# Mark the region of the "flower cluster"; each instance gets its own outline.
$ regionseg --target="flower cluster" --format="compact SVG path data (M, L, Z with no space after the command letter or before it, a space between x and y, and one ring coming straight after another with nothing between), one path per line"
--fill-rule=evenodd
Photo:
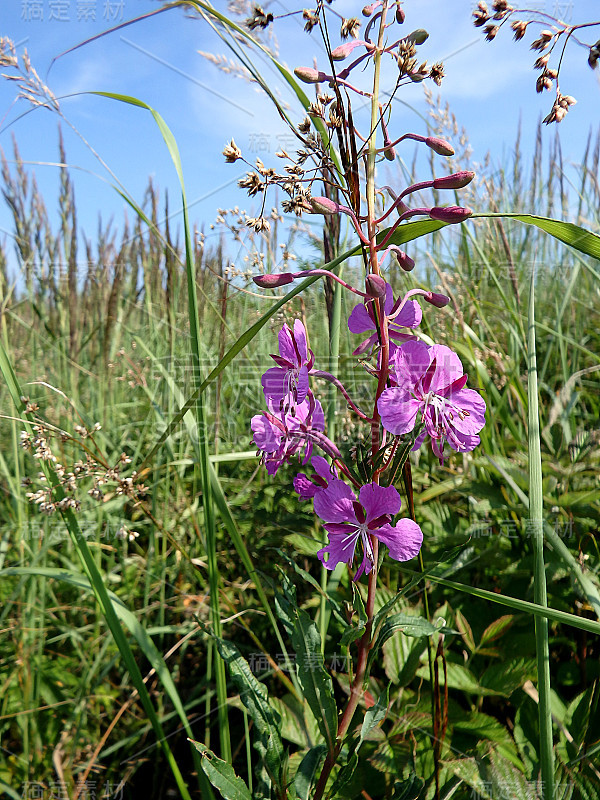
M320 517L329 536L328 544L317 553L326 569L333 569L340 563L352 564L358 543L362 543L362 560L353 580L370 572L375 564L373 537L387 546L391 558L402 562L418 555L423 535L415 521L405 518L392 522L401 509L401 497L393 486L382 486L375 480L360 484L338 448L326 435L323 409L310 388L310 378L324 378L339 389L352 410L366 422L374 425L375 419L362 412L341 382L333 375L315 368L313 352L309 349L305 327L299 319L291 327L285 324L279 333L279 354L271 356L277 365L266 370L262 382L267 410L253 417L251 423L255 443L269 474L274 475L283 464L299 459L304 467L310 462L314 474L302 472L295 477L293 485L301 500L313 500L315 513ZM364 302L355 306L348 319L349 331L358 334L374 331L354 352L361 354L378 348L382 315L389 332L400 344L391 343L387 386L378 398L377 409L383 430L395 438L388 458L388 463L401 441L408 441L414 451L429 438L433 452L443 463L445 443L456 452L471 452L479 443L479 432L485 423L485 402L476 391L466 388L467 379L459 358L450 348L440 345L429 346L416 338L415 330L421 322L422 310L412 296L420 296L437 306L443 305L447 298L420 290L413 290L394 302L391 286L384 282L378 298L345 284L353 292L364 295ZM255 282L265 286L265 276L261 276ZM376 376L380 367L367 367Z
M393 258L404 271L413 270L414 260L401 248L403 225L418 216L443 224L461 223L471 215L469 207L414 204L410 200L429 191L460 190L472 181L475 173L465 170L398 188L387 186L375 189L375 164L382 160L396 160L395 148L405 141L414 141L447 158L455 154L451 144L439 138L407 132L395 139L388 131L389 114L375 95L349 82L352 71L386 55L398 64L398 86L430 78L439 84L443 76L443 65L419 63L416 53L429 34L421 29L385 43L381 32L405 21L401 5L376 2L362 10L368 21L360 38L358 20L348 20L341 37L348 39L329 52L330 62L326 72L314 67L297 67L294 72L299 81L317 86L316 100L309 109L310 118L297 128L304 147L297 153L296 165L284 168L288 176L279 176L261 163L239 183L252 195L265 192L268 184L280 183L290 198L283 210L323 215L327 223L345 218L358 237L367 269L363 286L352 285L325 268L256 275L253 281L263 289L279 288L305 277L326 277L328 287L335 281L360 299L348 317L348 330L361 338L353 353L378 384L371 413L360 408L340 379L316 366L304 325L299 319L279 331L279 353L271 356L275 364L261 376L266 409L252 418L251 426L259 455L269 474L274 475L283 465L298 461L308 469L297 474L292 483L301 501L312 501L329 539L316 555L327 570L357 562L353 580L376 572L380 545L385 545L391 558L403 562L418 555L424 538L411 509L411 518L400 516L402 500L394 485L411 452L430 442L432 451L442 464L449 450L466 454L479 444L479 434L485 422L485 403L476 390L466 388L467 379L459 357L446 346L426 344L418 334L423 314L422 302L442 309L450 298L424 289L413 289L396 297L382 273L387 258ZM341 393L353 417L370 431L370 452L363 457L354 446L348 461L326 430L324 411L311 389L312 381L327 381ZM376 124L365 137L357 132L347 97L351 91L370 98ZM384 209L378 211L372 198L363 209L359 168L362 164L373 195L389 198ZM332 161L322 133L335 128L342 170ZM320 197L312 190L319 171L305 167L308 152L319 169L325 192ZM240 151L232 140L223 153L230 163L241 159ZM496 14L507 15L511 7L497 2ZM348 60L350 64L336 72L331 65ZM322 92L324 84L335 90L335 97ZM313 13L315 26L324 6ZM375 24L380 28L379 40L372 33ZM389 22L388 11L395 11L395 20Z

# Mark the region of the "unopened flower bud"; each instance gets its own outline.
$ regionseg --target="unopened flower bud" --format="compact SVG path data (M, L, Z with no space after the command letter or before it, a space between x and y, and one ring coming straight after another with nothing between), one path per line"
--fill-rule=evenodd
M331 56L334 61L340 61L346 59L357 46L367 46L366 42L362 40L352 40L336 47L331 53Z
M299 67L294 69L294 73L298 79L305 83L310 84L318 83L328 81L329 77L325 73L310 67Z
M405 13L403 9L402 8L400 3L399 2L396 6L396 22L399 24L403 24L405 20Z
M453 156L455 152L452 146L443 139L436 137L427 137L425 140L425 144L438 154L445 156Z
M292 273L281 273L277 274L270 274L255 276L252 278L255 284L262 288L276 288L293 282L294 279Z
M446 306L450 302L450 298L442 294L437 293L433 292L429 292L423 297L426 301L438 308L442 308Z
M312 208L312 213L327 215L335 214L339 212L339 205L332 200L326 197L314 197L309 200Z
M399 248L394 248L392 252L393 252L396 259L400 267L405 271L410 271L414 268L415 264L414 260L411 258L403 251Z
M436 189L460 189L465 187L473 180L475 173L471 171L461 171L454 174L434 179L433 186Z
M450 224L459 223L472 215L473 211L469 207L450 206L446 207L432 207L429 211L429 215L431 219Z
M385 280L380 275L369 274L366 278L365 282L366 286L366 292L370 297L377 298L385 298L387 285Z
M381 5L381 0L376 0L378 1L364 7L363 6L362 13L364 17L370 17L375 10Z
M412 43L416 45L421 45L430 37L427 31L423 29L417 29L407 36L407 41Z

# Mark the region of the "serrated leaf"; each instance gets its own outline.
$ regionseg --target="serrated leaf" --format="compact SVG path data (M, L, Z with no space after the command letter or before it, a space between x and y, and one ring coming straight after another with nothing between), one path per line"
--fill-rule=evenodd
M294 781L294 787L296 792L297 800L309 800L311 787L314 782L321 763L327 753L327 749L325 745L321 744L312 748L303 758L298 768Z
M501 693L489 688L482 687L473 673L466 666L450 662L447 665L447 684L449 688L457 689L471 694L482 695L500 695ZM429 670L426 666L417 670L417 675L429 681ZM443 686L445 681L443 671L440 671L439 677L440 685Z
M529 680L535 680L537 672L534 659L514 659L491 665L483 674L481 678L481 685L508 697L517 689L521 687Z
M306 699L329 749L333 749L337 733L337 708L333 693L333 686L331 677L324 667L321 649L321 638L316 624L303 609L295 607L293 611L295 623L292 635L292 643L296 653L296 661L297 675Z
M486 739L499 744L508 744L512 746L512 740L509 731L495 718L481 712L476 711L472 711L457 719L453 724L453 729L457 731L468 733L480 739Z
M244 781L235 772L231 765L217 757L209 748L197 741L190 740L195 747L202 755L202 768L211 783L221 794L223 800L252 800L250 792Z

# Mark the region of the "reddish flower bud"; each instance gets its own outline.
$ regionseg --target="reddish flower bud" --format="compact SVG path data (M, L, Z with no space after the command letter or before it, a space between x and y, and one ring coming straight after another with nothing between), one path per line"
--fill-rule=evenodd
M385 298L387 285L385 280L381 276L370 274L366 278L365 282L366 286L366 292L370 297L377 298Z
M324 72L308 67L299 67L294 69L294 73L302 82L310 84L318 83L328 81L330 78Z
M334 61L342 61L348 57L357 46L368 46L368 43L362 40L352 40L336 47L331 53L331 56Z
M443 139L436 137L427 137L424 143L438 154L445 156L453 156L455 152L452 146Z
M407 255L404 251L399 249L393 251L400 267L405 271L410 271L414 268L415 264L414 260Z
M450 298L444 295L437 293L432 292L428 292L424 297L426 301L438 308L443 308L450 302Z
M439 221L450 224L459 223L472 215L473 211L469 207L450 206L448 207L432 207L429 211L430 218Z
M400 4L399 2L396 7L396 22L399 24L403 24L405 20L405 13Z
M253 282L262 288L276 288L293 282L294 278L292 273L280 273L278 274L269 274L258 276L253 276Z
M325 215L329 215L339 213L339 205L332 200L326 197L318 197L309 199L312 209L312 213L316 213Z
M437 189L458 189L463 188L469 184L473 180L475 173L471 171L461 171L450 175L439 178L433 180L433 187Z
M364 7L363 6L362 13L364 17L370 17L375 10L382 4L380 0L376 0L378 1Z

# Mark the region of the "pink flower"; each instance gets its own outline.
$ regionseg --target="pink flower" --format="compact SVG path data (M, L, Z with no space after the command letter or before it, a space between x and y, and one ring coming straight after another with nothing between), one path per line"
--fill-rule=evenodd
M312 498L319 492L326 488L330 482L338 477L338 474L335 466L331 466L324 457L316 455L311 458L311 465L316 473L310 477L303 473L299 473L293 481L294 489L299 495L299 500L307 500Z
M314 362L313 352L308 349L305 327L300 320L295 320L293 330L285 323L279 334L279 356L271 356L278 366L269 369L262 375L262 382L265 398L286 411L295 405L300 404L306 399L309 389L309 383L308 374Z
M333 570L340 562L350 565L353 561L358 540L362 540L363 556L361 564L353 579L358 580L364 573L368 574L374 566L374 556L369 535L373 535L388 547L390 557L399 561L407 561L416 556L421 548L423 537L420 527L410 519L400 519L395 526L391 526L391 518L401 510L401 497L394 487L382 487L373 483L361 486L358 502L352 489L341 480L333 480L326 488L316 494L314 500L315 511L325 522L324 526L329 535L329 543L316 554L326 569ZM328 557L325 562L325 553Z
M329 442L322 434L325 422L323 410L320 403L311 395L300 404L296 406L293 413L286 413L275 407L271 399L267 400L268 411L253 417L251 421L251 427L254 434L254 441L261 454L261 458L269 474L274 475L283 464L290 461L293 456L297 454L303 458L303 463L307 463L313 452L313 441L323 446L322 440Z
M458 356L446 346L440 345L429 346L419 341L410 341L398 348L391 359L391 366L396 386L384 390L378 402L378 409L383 427L395 436L409 433L415 428L419 411L425 428L416 439L413 449L417 449L429 434L433 451L443 464L443 449L446 441L457 452L472 451L481 442L478 434L485 423L485 402L476 391L465 388L467 379Z
M377 300L369 300L365 303L356 305L352 311L348 320L348 326L350 331L357 334L369 331L375 331L369 338L362 342L353 354L358 355L363 353L377 343L378 339L374 305ZM406 341L412 337L401 328L414 328L420 324L422 317L422 312L418 303L413 300L408 300L399 313L389 324L389 333L390 337L400 341ZM394 305L392 287L388 284L386 288L386 298L384 308L385 314L389 316L392 312Z

